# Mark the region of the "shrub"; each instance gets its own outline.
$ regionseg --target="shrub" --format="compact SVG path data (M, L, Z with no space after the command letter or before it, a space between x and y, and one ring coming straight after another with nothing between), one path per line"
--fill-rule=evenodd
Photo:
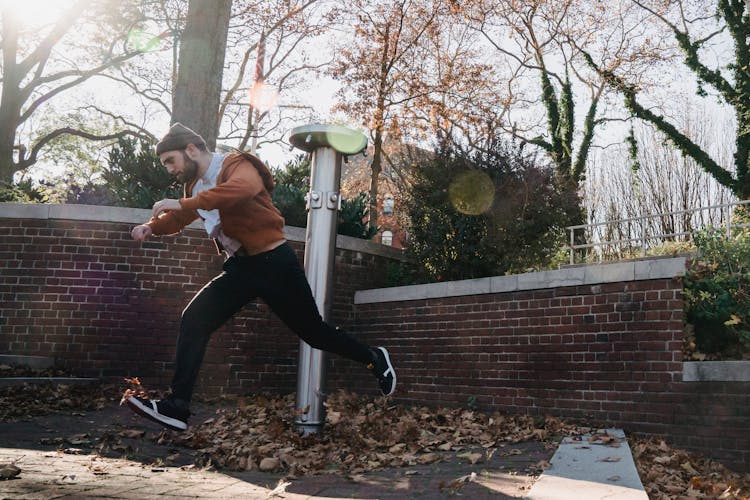
M280 211L285 219L286 224L297 227L306 227L307 221L307 212L305 206L305 196L309 189L310 181L310 163L308 155L298 155L294 160L290 161L282 168L272 169L276 186L272 193L273 202Z
M371 227L364 221L368 219L369 209L369 194L361 191L356 198L350 199L342 199L342 207L338 223L338 234L369 240L377 233L378 227Z
M299 155L283 167L274 169L273 173L276 186L272 194L273 201L284 217L286 224L298 227L306 227L308 214L306 207L305 197L310 188L310 180L311 170L310 159L308 155ZM377 228L370 228L362 221L367 219L369 203L367 194L362 192L356 197L349 200L342 200L341 210L338 217L337 228L338 234L364 239L371 239L377 232Z
M421 275L415 281L445 281L498 275L548 267L557 257L558 249L564 245L567 235L565 228L580 216L579 201L575 188L556 179L551 168L513 145L497 142L486 151L470 155L454 150L438 151L435 156L418 163L412 171L411 187L405 203L410 237L406 252L421 268Z
M122 138L110 149L108 157L108 166L104 169L102 177L115 205L120 206L138 208L151 208L155 202L167 198L178 199L183 196L183 187L162 165L152 145L144 141L138 141L128 138Z
M694 346L688 346L688 352L691 347L702 353L733 357L742 356L743 352L750 353L750 232L740 231L730 238L717 229L709 229L698 233L694 237L700 256L692 261L684 280L684 294L686 314L686 320L693 328Z
M33 185L33 182L29 179L25 179L13 184L8 184L4 183L0 184L0 202L36 203L43 203L47 201L47 197L41 188Z

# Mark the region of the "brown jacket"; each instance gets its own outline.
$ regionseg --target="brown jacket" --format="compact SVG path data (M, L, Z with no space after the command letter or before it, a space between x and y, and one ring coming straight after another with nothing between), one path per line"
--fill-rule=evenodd
M218 209L223 233L240 242L245 250L250 254L255 254L284 239L284 220L277 208L273 204L270 193L274 186L271 174L261 160L247 152L230 153L224 160L214 188L202 192L193 198L190 195L197 179L189 185L185 185L185 197L180 200L182 209L166 212L146 223L151 227L153 235L168 235L178 233L186 226L199 217L197 209L209 210Z

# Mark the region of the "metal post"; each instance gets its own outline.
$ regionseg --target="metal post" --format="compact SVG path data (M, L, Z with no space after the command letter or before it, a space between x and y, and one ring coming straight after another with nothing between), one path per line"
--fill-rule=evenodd
M307 196L308 219L307 223L304 264L306 275L319 311L324 321L329 321L331 316L332 280L335 252L336 232L341 200L339 191L342 159L344 154L356 154L366 147L367 141L363 134L339 126L314 124L293 129L289 140L293 145L312 154L310 191ZM299 432L306 435L320 431L325 421L325 375L326 361L324 352L314 348L300 340L296 404L297 411L295 426Z
M575 240L574 239L574 230L572 227L570 230L570 265L572 265L575 263L574 260L574 251L575 253L574 244Z

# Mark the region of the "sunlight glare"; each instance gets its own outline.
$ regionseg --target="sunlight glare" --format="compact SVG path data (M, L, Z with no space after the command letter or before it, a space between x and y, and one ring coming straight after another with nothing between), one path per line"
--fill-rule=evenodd
M279 93L274 86L266 84L262 82L255 82L249 92L250 104L254 109L264 112L271 110L275 107L279 97Z
M156 36L154 36L141 29L133 29L128 34L128 45L140 52L150 52L158 50L160 48L164 34Z
M26 27L43 25L53 23L59 19L65 11L75 3L74 0L0 0L0 12L8 12L16 18L19 24Z
M479 215L490 209L494 201L495 187L493 182L489 175L483 172L475 170L468 170L459 174L453 180L449 186L449 197L451 202L455 209L462 213L469 215Z

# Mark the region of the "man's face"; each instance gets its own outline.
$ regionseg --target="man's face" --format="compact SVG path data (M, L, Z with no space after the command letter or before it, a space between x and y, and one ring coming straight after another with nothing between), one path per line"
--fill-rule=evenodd
M165 152L160 155L160 160L167 170L170 175L174 175L179 182L188 184L196 178L199 166L196 161L192 160L188 155L185 150L174 150Z

